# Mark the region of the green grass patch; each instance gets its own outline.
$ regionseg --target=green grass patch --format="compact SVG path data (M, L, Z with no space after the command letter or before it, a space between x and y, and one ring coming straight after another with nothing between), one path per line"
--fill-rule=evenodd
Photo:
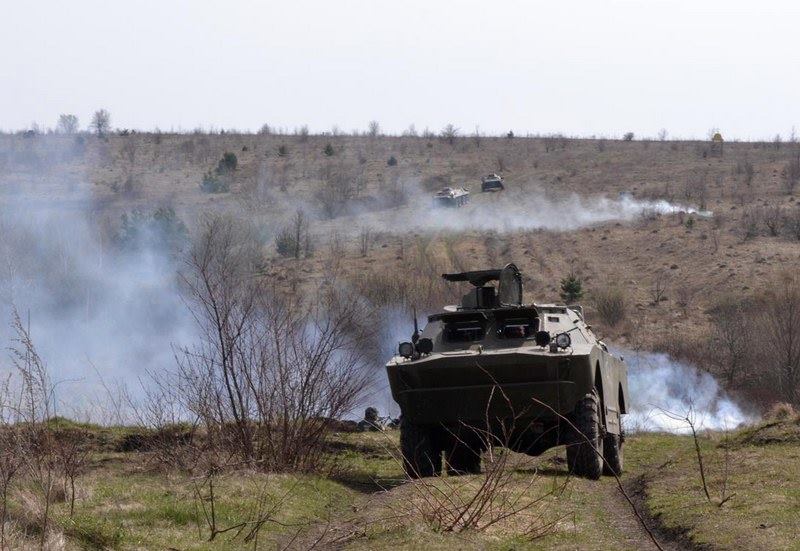
M70 540L75 542L85 549L99 550L119 547L124 539L124 530L121 524L97 516L85 514L79 514L61 521L60 525L65 534Z

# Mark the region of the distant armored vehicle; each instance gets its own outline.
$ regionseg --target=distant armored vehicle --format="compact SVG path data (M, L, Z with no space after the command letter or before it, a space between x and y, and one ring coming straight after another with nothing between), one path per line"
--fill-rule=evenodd
M627 368L622 359L613 356L585 323L581 306L523 303L521 274L513 263L504 268L442 275L449 282L469 282L473 287L458 304L430 316L421 334L415 329L411 342L400 343L399 353L386 364L392 395L401 408L401 443L407 475L415 478L440 474L443 455L452 474L480 472L481 454L490 438L517 452L536 456L555 446L566 443L569 471L594 480L605 474L621 473L623 465L623 441L622 418L628 402ZM487 283L498 281L497 288Z
M500 191L504 189L504 182L503 177L493 173L486 176L481 179L481 192L496 191Z
M469 190L465 188L454 188L446 187L437 192L434 196L434 206L451 207L459 207L469 203Z

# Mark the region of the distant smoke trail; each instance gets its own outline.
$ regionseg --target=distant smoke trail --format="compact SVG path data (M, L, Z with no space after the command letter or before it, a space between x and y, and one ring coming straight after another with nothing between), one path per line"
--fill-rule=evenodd
M354 232L364 225L385 230L450 231L494 231L502 233L542 229L558 231L567 231L612 221L629 221L648 212L663 214L682 212L704 217L713 214L688 205L675 204L664 200L639 200L627 193L621 193L616 199L604 196L584 197L577 194L553 194L537 184L521 189L510 188L500 193L472 193L470 204L461 208L435 207L432 202L432 194L415 186L409 186L406 204L401 208L375 211L364 210L329 222L321 222L322 227L334 229L348 228Z
M687 423L671 416L684 417L691 413L697 428L716 430L731 429L754 421L754 417L748 414L723 391L713 376L690 365L676 361L665 354L644 352L632 353L626 351L624 355L628 366L629 397L628 414L625 420L626 426L630 431L664 431L681 433L689 430Z

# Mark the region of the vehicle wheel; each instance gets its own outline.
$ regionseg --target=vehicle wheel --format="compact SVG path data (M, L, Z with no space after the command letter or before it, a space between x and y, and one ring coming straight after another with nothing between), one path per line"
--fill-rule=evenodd
M403 455L404 470L410 478L421 478L439 475L442 467L441 449L438 444L436 436L437 431L435 427L426 425L419 425L408 422L405 418L400 421L400 435L401 451Z
M571 442L567 446L567 459L570 472L575 475L595 480L599 479L603 471L603 441L601 429L601 420L600 401L597 392L594 388L591 392L578 401L574 411L572 420L579 433L573 435Z
M604 459L603 474L611 476L616 475L618 476L622 474L624 461L623 450L623 438L619 435L611 434L607 434L603 443L603 455Z
M479 474L481 471L481 461L480 446L475 446L469 442L458 442L450 449L446 456L447 471L449 475L454 476L466 474Z

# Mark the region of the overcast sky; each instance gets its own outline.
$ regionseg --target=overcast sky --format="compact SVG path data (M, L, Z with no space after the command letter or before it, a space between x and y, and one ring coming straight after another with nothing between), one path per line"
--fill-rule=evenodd
M279 2L236 0L95 0L0 0L0 129L20 129L33 123L52 127L60 113L75 113L85 127L93 111L102 107L111 111L113 126L146 129L236 128L257 130L263 123L291 128L307 123L312 131L364 129L373 118L388 132L400 132L410 124L437 131L450 122L469 134L478 125L484 132L551 133L617 136L627 131L653 136L663 127L674 137L705 137L710 128L719 127L726 138L767 138L779 133L787 137L795 124L800 135L800 2L671 0L591 1L283 0Z

